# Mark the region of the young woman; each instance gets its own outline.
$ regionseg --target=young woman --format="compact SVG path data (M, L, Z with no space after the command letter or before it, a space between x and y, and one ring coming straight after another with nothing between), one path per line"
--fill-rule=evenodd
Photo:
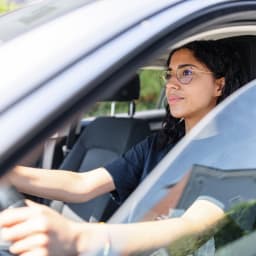
M117 201L122 203L155 166L177 142L195 126L199 121L221 101L242 85L242 72L239 66L239 56L222 43L213 41L195 41L173 51L169 57L165 76L166 82L167 115L163 123L162 131L148 138L137 145L117 160L101 168L84 173L78 173L66 171L41 170L19 166L14 169L9 179L11 183L23 192L51 199L55 199L68 202L81 202L89 200L101 194L112 191ZM202 200L196 200L190 208L179 218L133 224L107 225L83 223L76 223L66 219L47 207L27 201L28 207L16 209L8 209L0 214L0 224L3 228L2 233L3 238L12 242L11 251L18 255L77 255L83 252L91 252L101 244L105 254L109 251L110 242L112 251L126 253L131 253L164 246L178 240L183 237L195 237L214 225L224 217L224 210L212 201Z

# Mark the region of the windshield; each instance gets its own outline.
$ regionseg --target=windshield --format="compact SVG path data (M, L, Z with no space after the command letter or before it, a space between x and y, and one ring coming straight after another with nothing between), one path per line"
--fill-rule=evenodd
M59 1L53 0L44 0L42 1L36 1L32 2L27 6L16 11L11 12L4 15L0 16L0 42L2 43L30 30L33 28L43 24L52 20L71 11L91 2L95 2L95 0L75 0L77 1L63 0Z
M182 140L169 153L132 195L111 220L113 222L133 222L140 221L150 214L156 205L165 197L169 194L174 197L176 195L170 193L170 188L180 180L189 171L197 166L202 166L210 170L221 170L225 173L231 172L242 173L242 171L248 171L254 173L256 165L256 159L255 155L256 149L256 135L255 131L256 115L255 101L256 95L256 86L254 81L249 84L238 91L221 104L205 118ZM254 177L252 190L247 187L248 181L242 184L242 188L239 184L234 188L241 191L241 198L245 192L255 200L255 195L250 195L251 191L255 191ZM222 192L219 188L219 184L215 184L215 189L221 197ZM190 198L192 193L200 194L197 188L193 188L190 192Z

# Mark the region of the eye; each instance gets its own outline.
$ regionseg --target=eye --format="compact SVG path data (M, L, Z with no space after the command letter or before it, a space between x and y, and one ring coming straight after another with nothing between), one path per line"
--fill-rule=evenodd
M182 73L182 76L192 76L193 72L191 69L184 69Z

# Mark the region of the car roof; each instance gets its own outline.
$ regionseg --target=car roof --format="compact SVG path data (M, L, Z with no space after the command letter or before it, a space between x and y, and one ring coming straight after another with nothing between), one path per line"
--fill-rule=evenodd
M80 0L74 1L64 0L60 1L48 0L35 0L20 6L18 10L5 13L0 16L1 23L0 24L0 40L1 44L18 36L27 32L32 29L49 22L57 18L75 10L81 7L89 4L96 0ZM5 28L8 27L8 29Z
M0 89L0 95L4 95L0 102L0 112L2 110L26 92L34 89L42 81L53 74L58 72L78 59L82 56L88 54L105 42L110 40L121 32L146 18L174 1L147 1L148 5L143 1L134 1L133 4L120 4L120 1L114 0L98 1L88 3L88 1L81 1L87 3L83 6L76 4L77 9L64 15L60 12L54 19L49 15L46 19L34 26L36 22L32 24L26 32L13 37L11 41L2 45L0 50L1 54L0 66L4 68L6 76L3 73ZM41 2L39 6L30 6L0 18L2 27L0 25L0 39L5 37L6 28L14 20L13 16L18 16L15 23L19 25L25 20L29 20L32 15L30 9L37 7L38 11L42 9ZM21 82L24 78L26 82L20 84L14 92L11 92L11 88L18 82L12 80L10 75L13 71L14 64L20 68L15 71L17 80ZM46 9L52 8L56 5L55 1L46 1ZM111 12L114 6L120 11L114 15L109 16L104 14ZM23 61L29 56L30 62ZM32 78L30 73L34 73ZM30 75L30 79L25 78ZM87 24L93 24L91 27ZM58 35L57 39L54 35Z

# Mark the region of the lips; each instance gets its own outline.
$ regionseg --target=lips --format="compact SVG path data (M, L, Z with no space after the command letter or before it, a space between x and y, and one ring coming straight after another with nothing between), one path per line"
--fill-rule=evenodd
M179 102L185 99L183 98L185 97L183 97L176 95L170 95L168 98L169 105L170 104L174 104Z

